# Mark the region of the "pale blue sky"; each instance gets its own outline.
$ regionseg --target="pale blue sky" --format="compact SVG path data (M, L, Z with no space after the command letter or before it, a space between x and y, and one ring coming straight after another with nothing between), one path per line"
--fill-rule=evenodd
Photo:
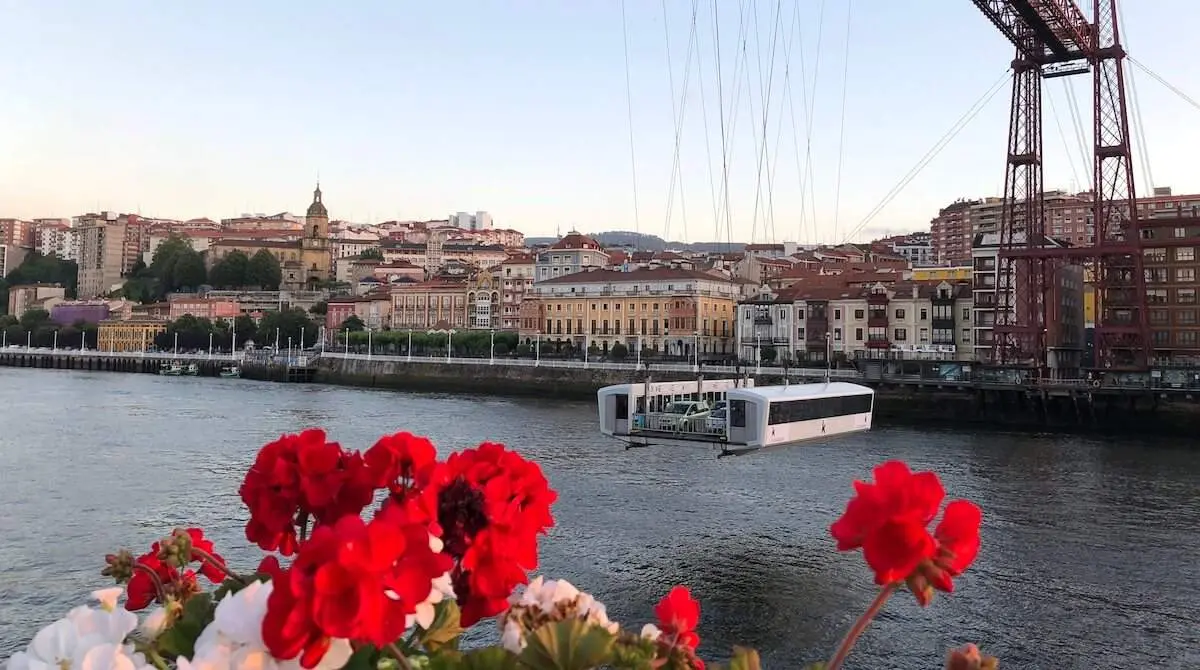
M731 227L715 222L709 158L719 197L722 176L712 0L698 0L697 34L680 143L682 203L677 190L669 225L667 206L675 143L674 105L679 106L694 2L677 0L662 0L626 0L638 202L634 209L620 0L258 1L0 0L0 216L68 216L95 209L138 211L149 216L223 218L246 212L304 211L318 171L332 217L360 221L442 217L454 210L488 210L499 224L537 236L570 230L634 229L675 239L838 240L853 230L935 143L1007 69L1012 50L968 0L718 0L724 101L732 151L729 170ZM999 194L1010 90L1006 84L969 126L859 234L924 228L939 207L958 197ZM1191 52L1200 11L1197 0L1140 0L1126 3L1126 43L1135 58L1190 95L1200 99L1200 75ZM1200 143L1200 112L1131 66L1137 86L1155 185L1200 191L1193 160ZM1049 104L1046 108L1047 187L1086 186L1063 82L1046 83L1075 159L1070 162ZM773 218L757 172L764 89L770 81L766 155L773 167ZM812 108L813 195L802 209L797 154L806 155L805 95ZM848 69L840 207L836 207L843 68ZM1085 132L1090 143L1090 77L1074 81ZM749 68L734 76L741 11ZM784 45L790 41L792 113L786 94ZM770 54L777 7L781 10L773 62ZM675 91L668 81L668 33ZM710 149L706 149L703 112L707 111ZM846 60L848 4L853 12ZM764 193L755 216L756 183Z

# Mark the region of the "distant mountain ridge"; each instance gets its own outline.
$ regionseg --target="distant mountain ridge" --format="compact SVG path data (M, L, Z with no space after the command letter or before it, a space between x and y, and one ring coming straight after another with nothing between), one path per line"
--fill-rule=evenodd
M658 236L627 231L606 231L598 233L587 233L605 247L632 247L638 250L653 251L660 251L668 249L698 252L741 252L746 244L739 242L704 242L688 243L664 240ZM526 245L553 244L559 240L555 237L525 237Z

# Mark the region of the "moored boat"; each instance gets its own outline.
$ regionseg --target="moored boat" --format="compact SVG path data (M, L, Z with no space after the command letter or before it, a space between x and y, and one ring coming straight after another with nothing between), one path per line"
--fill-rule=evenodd
M222 378L241 378L241 373L239 366L225 366L220 370L219 375Z
M183 367L176 363L162 363L157 374L167 376L181 376L183 373Z

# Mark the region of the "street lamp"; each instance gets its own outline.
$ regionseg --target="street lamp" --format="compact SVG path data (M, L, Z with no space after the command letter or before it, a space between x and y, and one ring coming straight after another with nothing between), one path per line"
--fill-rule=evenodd
M536 332L535 347L535 367L540 366L540 329Z
M636 345L637 349L636 356L636 369L641 370L641 358L643 346L642 341L642 335L639 334L636 339Z
M277 354L279 350L280 338L280 330L277 326L276 330L275 347L275 353Z
M408 331L407 359L410 363L412 359L412 331L411 327Z
M212 356L213 344L213 339L214 335L211 331L209 335L208 357L210 360Z
M52 351L56 351L57 349L57 344L58 332L56 329L53 334L53 338Z
M452 340L453 330L447 330L447 350L446 359L448 363L451 359L452 347Z
M495 360L495 330L491 328L490 333L490 357L489 364L494 366Z
M293 339L290 335L287 339L287 343L288 347L287 352L287 363L290 365L292 362L292 343Z
M698 372L699 368L698 353L699 355L699 334L697 330L694 333L694 372Z
M367 343L368 345L367 360L371 360L372 354L372 332L370 328L366 328L367 336Z
M178 354L178 331L174 335L174 339L173 358L177 358Z

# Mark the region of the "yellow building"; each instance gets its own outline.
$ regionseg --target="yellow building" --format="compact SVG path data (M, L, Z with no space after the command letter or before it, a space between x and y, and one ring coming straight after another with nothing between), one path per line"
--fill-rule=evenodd
M313 200L306 213L304 227L298 240L294 237L295 233L284 231L272 238L238 237L237 232L212 243L209 248L208 259L210 266L234 251L239 251L251 257L260 250L265 249L275 256L280 265L282 277L280 288L290 290L314 290L318 284L332 279L332 258L328 210L322 200L322 192L318 184L314 192Z
M912 268L910 281L923 282L937 282L944 281L953 282L972 281L972 266L966 265L964 266L942 267L932 267Z
M100 321L97 328L98 347L100 351L111 352L139 352L144 351L153 344L154 337L165 331L167 327L167 321L156 319L133 319L121 321Z
M731 354L735 351L735 323L739 284L726 277L699 271L671 268L653 268L627 272L596 270L564 275L535 283L522 302L520 338L529 344L537 337L544 343L569 344L576 349L594 346L605 352L619 341L632 351L638 346L679 356Z

